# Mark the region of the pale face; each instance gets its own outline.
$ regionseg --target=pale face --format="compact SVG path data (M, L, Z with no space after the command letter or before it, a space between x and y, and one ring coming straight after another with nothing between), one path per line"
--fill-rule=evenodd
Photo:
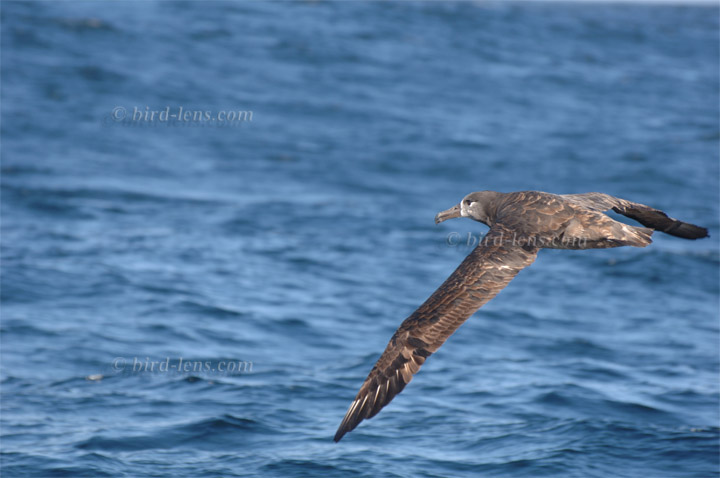
M480 211L477 211L477 206L480 204L472 197L473 193L464 197L460 204L461 210L461 217L474 217Z
M483 191L471 193L464 197L460 204L461 216L468 217L481 222L486 222L486 216L483 201L484 196Z

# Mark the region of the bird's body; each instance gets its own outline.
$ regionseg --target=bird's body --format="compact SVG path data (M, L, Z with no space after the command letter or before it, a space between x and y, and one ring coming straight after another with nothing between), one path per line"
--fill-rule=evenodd
M489 232L446 281L409 317L402 323L366 379L344 418L335 436L337 442L364 419L373 417L403 389L427 358L439 348L452 333L479 308L490 300L512 280L518 272L533 263L540 248L571 249L606 248L624 246L644 247L651 243L651 235L656 230L687 239L696 239L708 236L706 229L668 217L665 213L647 206L599 193L559 195L536 191L506 193L479 191L466 196L460 204L438 214L435 223L457 217L469 217L490 226ZM614 220L603 213L610 209L640 222L644 227L631 226Z
M586 195L558 195L535 191L526 191L511 193L498 193L490 191L481 191L467 196L459 206L461 216L482 217L481 221L492 228L497 223L512 231L512 237L519 245L528 244L543 248L570 249L605 248L627 245L643 247L651 242L652 229L630 226L614 220L603 213L598 204L597 198L611 197L604 195L593 197ZM468 201L475 206L475 211L468 211Z

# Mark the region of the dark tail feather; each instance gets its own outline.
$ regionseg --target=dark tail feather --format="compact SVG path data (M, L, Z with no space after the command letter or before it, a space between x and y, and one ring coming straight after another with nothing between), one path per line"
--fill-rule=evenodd
M621 207L615 206L613 211L635 220L647 227L678 237L688 239L698 239L708 237L708 232L706 228L683 222L667 216L664 212L647 207Z

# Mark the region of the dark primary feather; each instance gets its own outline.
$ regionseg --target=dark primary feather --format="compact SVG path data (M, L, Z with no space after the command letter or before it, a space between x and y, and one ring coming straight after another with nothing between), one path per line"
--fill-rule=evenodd
M618 198L602 193L586 193L582 194L563 195L563 197L583 206L600 211L607 211L611 209L615 212L635 220L647 227L678 237L688 239L697 239L708 237L708 232L705 228L671 218L664 212L645 205Z
M337 442L364 419L373 417L399 393L403 390L428 357L438 349L455 330L479 308L490 300L511 281L520 270L530 265L537 255L537 248L528 246L522 247L510 240L513 235L512 231L501 224L495 224L481 243L466 258L444 283L410 316L401 325L392 337L387 347L369 374L347 412L333 439Z

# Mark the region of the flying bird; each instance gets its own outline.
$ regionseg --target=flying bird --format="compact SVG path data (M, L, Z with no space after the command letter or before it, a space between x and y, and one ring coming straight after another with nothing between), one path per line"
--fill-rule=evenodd
M541 248L568 249L587 249L625 246L644 247L651 243L651 236L655 230L686 239L696 239L708 237L707 229L677 220L654 208L601 193L559 195L536 191L505 193L490 191L479 191L468 194L459 204L436 215L435 223L458 217L468 217L490 227L489 232L438 289L411 315L400 325L351 404L334 437L336 443L363 420L371 418L400 393L431 354L437 351L448 338L478 309L493 298L524 268L533 263ZM603 213L612 210L640 223L643 227L624 224Z

